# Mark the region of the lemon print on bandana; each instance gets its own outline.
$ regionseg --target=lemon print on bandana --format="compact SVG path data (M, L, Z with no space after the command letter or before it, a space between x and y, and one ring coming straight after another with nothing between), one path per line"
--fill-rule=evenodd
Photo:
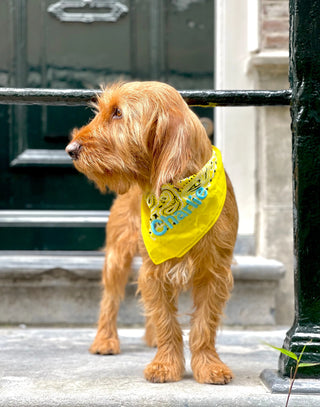
M198 173L182 180L175 187L171 184L164 184L161 188L161 192L158 198L152 193L143 196L141 208L141 229L144 242L150 257L155 264L159 264L169 259L183 256L205 235L218 219L224 205L226 194L226 179L220 151L212 145L212 157Z

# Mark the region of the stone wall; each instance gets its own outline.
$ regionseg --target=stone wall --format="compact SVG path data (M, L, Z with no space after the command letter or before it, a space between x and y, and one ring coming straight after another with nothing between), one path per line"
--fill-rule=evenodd
M276 320L280 324L291 324L294 310L293 301L293 248L292 215L291 146L290 117L289 107L266 107L257 109L257 217L256 222L257 254L270 258L275 258L284 264L287 272L285 277L280 283L277 295ZM288 77L288 67L289 5L287 0L260 0L260 49L252 58L256 74L256 89L285 89L289 88Z

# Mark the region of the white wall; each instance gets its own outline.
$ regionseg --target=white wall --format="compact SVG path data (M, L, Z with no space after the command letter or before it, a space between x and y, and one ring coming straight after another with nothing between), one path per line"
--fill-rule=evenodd
M253 107L223 107L215 109L215 143L222 151L225 167L231 178L236 192L240 215L239 235L254 235L255 229L256 197L256 176L255 171L256 167L255 118L255 111ZM258 46L258 0L215 0L215 7L216 50L215 57L215 88L224 90L229 89L254 89L254 79L247 69L250 54L256 51Z

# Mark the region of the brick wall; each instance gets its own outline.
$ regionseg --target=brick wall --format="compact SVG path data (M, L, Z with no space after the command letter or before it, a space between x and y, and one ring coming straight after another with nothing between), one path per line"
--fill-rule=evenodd
M260 0L260 47L263 51L264 49L283 50L288 50L289 10L289 0Z

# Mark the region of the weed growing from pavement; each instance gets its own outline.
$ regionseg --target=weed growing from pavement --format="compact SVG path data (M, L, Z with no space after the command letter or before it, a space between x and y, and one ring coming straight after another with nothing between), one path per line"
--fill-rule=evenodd
M278 351L292 359L296 361L296 363L293 375L292 376L292 372L293 368L291 368L290 377L290 385L286 402L285 407L288 407L289 401L291 395L294 382L295 382L298 369L306 367L310 367L320 365L320 363L301 363L301 359L305 350L306 346L312 342L313 341L309 341L303 348L299 356L298 356L292 352L287 350L283 348L276 347L268 343L264 342L263 343L268 346Z

